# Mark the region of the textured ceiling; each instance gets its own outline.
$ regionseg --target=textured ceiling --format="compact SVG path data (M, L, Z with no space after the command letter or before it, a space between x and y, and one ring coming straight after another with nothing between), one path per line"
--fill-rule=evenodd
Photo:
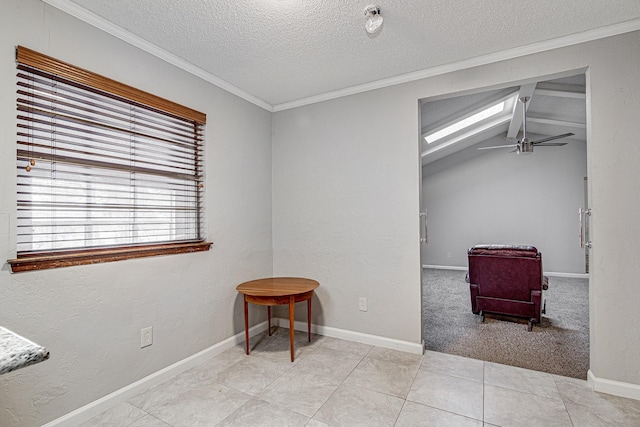
M364 31L364 8L371 2L350 0L191 0L44 0L55 6L79 6L186 61L245 92L275 106L376 81L583 32L640 19L640 0L539 0L527 2L515 0L395 0L378 2L384 21L383 29L373 37Z

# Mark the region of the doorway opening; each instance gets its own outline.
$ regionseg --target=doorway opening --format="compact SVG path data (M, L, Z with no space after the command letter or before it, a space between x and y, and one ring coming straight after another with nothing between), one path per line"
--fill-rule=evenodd
M578 210L587 208L586 75L582 72L558 75L466 93L420 100L422 177L421 206L426 215L428 240L422 246L423 337L426 350L437 351L584 379L589 368L589 301L588 256L578 239ZM549 289L543 292L547 312L531 332L517 319L487 315L484 321L471 311L470 290L465 278L467 270L467 250L477 244L533 245L541 252L544 272L549 279ZM531 153L524 151L524 142L533 142Z

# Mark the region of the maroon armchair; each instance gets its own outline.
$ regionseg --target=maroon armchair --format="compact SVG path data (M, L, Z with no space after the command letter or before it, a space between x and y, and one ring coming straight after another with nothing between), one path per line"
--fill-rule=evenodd
M528 330L531 331L534 323L540 323L541 314L545 313L545 307L542 297L542 289L547 289L548 281L543 274L541 253L532 246L494 245L476 245L468 250L468 261L469 265L468 278L470 285L472 312L481 315L484 321L484 313L493 313L510 316L514 316L528 319Z

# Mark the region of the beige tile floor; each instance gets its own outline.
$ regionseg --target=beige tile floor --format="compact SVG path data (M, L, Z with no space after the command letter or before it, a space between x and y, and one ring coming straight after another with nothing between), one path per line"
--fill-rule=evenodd
M640 426L640 402L593 392L584 381L430 351L420 356L322 336L314 336L311 343L306 342L306 334L296 332L296 360L292 364L289 359L288 329L278 329L271 337L261 334L251 339L251 356L245 356L243 345L236 346L183 373L120 404L83 424L82 426L180 427L215 426L404 426Z

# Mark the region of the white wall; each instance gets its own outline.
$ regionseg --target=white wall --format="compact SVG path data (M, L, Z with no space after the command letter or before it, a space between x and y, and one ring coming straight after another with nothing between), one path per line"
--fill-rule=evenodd
M318 293L323 312L315 320L325 325L415 342L420 340L420 288L418 230L418 99L502 86L507 82L519 83L568 71L578 71L588 67L588 165L592 216L591 329L591 371L596 377L640 385L640 337L634 325L640 323L640 291L637 284L640 268L635 256L640 240L640 227L636 226L640 210L640 154L638 140L640 128L640 31L448 74L273 114L273 187L274 273L279 274L303 274L317 278L321 283ZM358 296L369 297L370 310L365 313L358 311Z
M47 347L51 353L51 360L4 375L0 379L0 425L4 427L41 425L219 342L243 330L242 306L234 287L243 280L272 275L271 209L271 114L36 0L3 0L0 15L0 203L0 260L14 258L16 205L15 169L16 133L14 46L20 44L207 113L206 144L206 188L208 239L214 242L211 251L16 274L12 274L4 260L0 273L0 324ZM140 328L153 325L154 341L152 346L140 350Z
M559 147L537 148L532 155L517 155L506 150L488 150L477 156L456 162L444 159L423 167L423 197L429 216L429 243L423 251L423 264L467 267L467 249L476 244L524 244L536 246L543 254L543 265L546 272L585 273L585 259L578 243L578 210L584 203L584 178L587 172L586 147L584 142L566 139L567 145ZM505 143L498 138L495 145ZM477 151L474 146L467 150Z
M416 343L421 343L420 308L420 268L417 212L419 199L419 173L417 137L418 130L417 101L398 97L396 89L378 91L294 109L275 114L273 124L273 149L274 275L307 275L320 281L314 313L314 322L326 326ZM358 311L359 296L368 298L368 312Z

